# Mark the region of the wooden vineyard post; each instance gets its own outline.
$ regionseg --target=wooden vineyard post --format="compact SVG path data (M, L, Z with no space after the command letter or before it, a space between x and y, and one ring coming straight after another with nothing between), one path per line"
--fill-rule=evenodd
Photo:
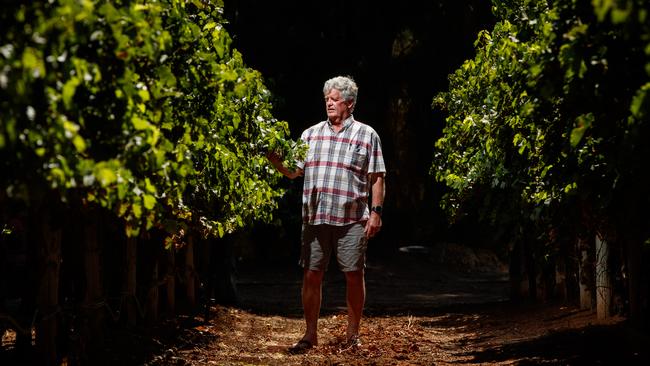
M196 267L200 268L201 278L202 276L203 294L204 300L202 304L205 322L210 318L210 312L215 284L215 277L213 271L213 258L214 242L211 240L202 240L200 241L193 241L193 247L195 247L198 254L195 261Z
M175 313L175 250L173 246L167 250L167 273L165 278L166 286L166 297L167 301L166 312L167 317L173 317Z
M609 317L610 315L612 292L608 263L609 253L609 249L607 241L600 237L600 235L596 235L596 297L597 317L601 319Z
M524 287L523 264L523 257L522 246L520 242L515 241L510 252L509 265L510 296L511 300L521 301L524 297Z
M643 304L647 303L648 297L647 292L642 291L643 271L643 254L642 245L638 235L635 235L626 239L626 244L627 252L626 259L628 275L629 301L629 310L632 321L637 324L645 324L647 315L643 312Z
M137 313L136 291L137 281L137 238L127 238L126 243L126 287L125 294L127 298L126 304L127 314L127 322L128 326L133 327L136 325Z
M194 243L193 236L189 235L186 249L185 260L185 271L186 293L188 305L191 310L194 310L196 305L195 277L194 252Z
M62 229L52 229L49 215L44 213L41 220L40 235L39 239L41 243L38 253L40 258L42 276L39 285L37 299L37 305L41 320L37 323L36 336L36 345L45 365L55 365L57 361L57 340L59 313L59 282L61 259L61 247Z
M569 296L567 286L567 276L568 278L567 269L566 257L559 256L555 258L555 268L554 272L555 278L555 288L552 293L553 297L556 297L563 300L567 300Z
M592 262L589 258L589 245L582 239L578 239L577 244L577 252L580 256L579 267L579 301L581 309L586 309L591 310L593 307L593 294L592 290L593 286L594 270Z
M154 264L151 276L150 287L148 293L145 312L146 314L147 323L151 324L155 323L158 319L159 290L158 287L159 286L158 281L158 260L156 257Z
M82 307L87 318L89 330L87 342L88 342L91 350L97 350L103 345L103 326L105 307L101 274L101 247L98 233L100 218L96 216L98 212L90 212L91 216L87 222L84 231L83 253L84 257L84 268L86 283L84 298Z

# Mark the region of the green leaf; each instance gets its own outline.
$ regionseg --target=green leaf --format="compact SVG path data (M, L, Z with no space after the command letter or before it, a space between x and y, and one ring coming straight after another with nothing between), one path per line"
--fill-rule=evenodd
M140 89L139 91L138 89L138 94L143 102L146 102L150 100L150 96L149 92L145 89Z
M222 224L221 223L217 223L217 227L218 235L220 238L224 236L224 228Z
M594 7L594 9L599 21L603 21L605 18L610 9L614 6L615 0L592 0L592 3Z
M69 110L72 106L72 101L77 87L81 81L78 77L73 77L66 82L63 87L62 93L62 97L65 107Z
M566 193L570 193L576 190L577 189L577 185L576 182L572 182L564 187L563 191Z
M127 184L119 184L117 185L117 189L118 199L123 201L126 196L128 188L126 185Z
M638 90L636 94L633 98L630 107L630 111L633 116L637 118L643 118L646 114L650 108L650 93L648 93L650 90L650 82L645 84Z
M233 81L237 80L238 76L236 71L232 70L227 70L223 72L220 75L223 80L228 81Z
M587 129L590 128L593 123L594 119L593 114L589 113L589 114L582 115L576 118L576 126L571 132L570 139L570 143L572 147L576 147L582 139Z
M137 116L133 116L131 120L133 125L136 130L142 130L147 129L150 127L150 123L148 121Z
M152 193L152 194L156 194L157 192L156 187L152 184L150 179L149 178L145 178L145 185L146 191Z
M143 197L143 199L144 207L149 210L153 209L156 203L156 198L152 195L148 194L144 194Z
M102 187L106 187L116 182L117 178L116 174L111 170L107 168L100 168L96 171L95 175Z
M78 134L74 136L72 140L73 144L74 145L76 150L80 153L84 152L86 149L86 145L85 140Z
M177 79L172 72L169 66L160 66L156 71L156 73L158 77L159 82L162 82L165 87L169 87L170 88L175 87L177 83Z
M26 47L22 55L22 64L23 68L27 70L30 76L34 78L40 78L45 76L45 65L41 55L43 54L38 50L32 47Z
M132 208L133 216L134 214L135 218L140 218L142 214L142 208L140 204L138 203L133 203Z

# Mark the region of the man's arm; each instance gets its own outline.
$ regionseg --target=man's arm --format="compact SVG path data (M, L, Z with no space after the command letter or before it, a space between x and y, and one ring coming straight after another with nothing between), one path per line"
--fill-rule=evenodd
M385 188L384 173L371 173L370 176L371 189L372 195L371 208L377 206L382 206L384 201L385 193ZM380 230L382 223L381 215L376 212L372 211L370 213L370 217L365 227L365 233L368 238L372 237Z
M292 171L287 168L283 163L282 159L274 152L267 153L267 157L269 160L278 171L290 179L294 179L298 177L303 175L303 170L299 168Z
M377 206L382 206L384 201L385 194L385 190L384 173L371 173L370 176L372 195L372 207Z

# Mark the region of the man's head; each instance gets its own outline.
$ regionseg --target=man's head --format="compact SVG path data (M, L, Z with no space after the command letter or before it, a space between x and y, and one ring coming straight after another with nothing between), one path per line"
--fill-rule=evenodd
M326 81L323 88L328 118L334 122L339 121L341 122L352 114L353 111L356 104L358 88L353 79L349 77L338 76Z

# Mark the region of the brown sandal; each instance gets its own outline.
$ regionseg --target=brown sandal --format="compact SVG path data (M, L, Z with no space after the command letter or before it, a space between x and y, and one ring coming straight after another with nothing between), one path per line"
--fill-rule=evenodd
M362 344L360 337L361 336L356 335L351 337L342 345L342 350L346 350L355 349L359 348Z
M313 348L313 344L309 341L304 339L299 341L294 345L288 348L288 352L291 354L299 354L306 353L309 349Z

